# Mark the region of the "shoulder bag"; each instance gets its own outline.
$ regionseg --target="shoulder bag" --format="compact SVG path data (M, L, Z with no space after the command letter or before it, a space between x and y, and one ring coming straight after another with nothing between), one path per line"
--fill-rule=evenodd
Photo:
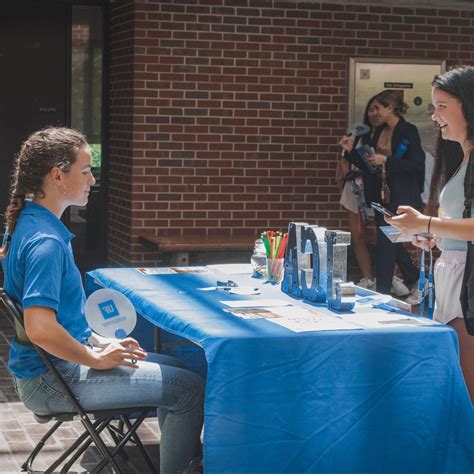
M474 337L474 248L473 241L467 241L467 251L465 268L461 290L460 300L467 332ZM472 199L474 195L474 152L471 152L465 179L464 186L465 197L464 206L463 218L471 218L471 213ZM474 240L474 232L473 237Z

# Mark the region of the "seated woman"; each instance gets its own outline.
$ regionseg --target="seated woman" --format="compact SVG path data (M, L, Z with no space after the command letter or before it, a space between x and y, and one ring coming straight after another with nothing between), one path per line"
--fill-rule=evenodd
M91 410L143 406L156 406L161 430L160 463L162 473L182 472L199 453L203 413L203 381L199 376L184 369L180 362L172 358L155 354L148 355L133 338L118 340L103 338L91 332L84 315L85 297L80 273L75 264L70 243L73 236L59 219L69 205L83 206L87 204L90 188L95 181L91 171L91 154L85 137L77 131L65 128L48 128L32 134L23 144L16 163L9 205L6 212L7 230L2 250L5 291L23 307L26 334L30 340L51 354L52 360L85 410ZM24 404L36 414L45 414L74 411L72 407L37 353L33 348L12 342L9 359L9 367L14 376L17 390Z

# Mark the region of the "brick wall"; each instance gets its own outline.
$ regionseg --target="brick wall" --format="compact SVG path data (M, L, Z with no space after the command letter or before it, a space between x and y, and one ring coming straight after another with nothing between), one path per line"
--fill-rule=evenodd
M134 150L133 128L135 120L134 113L134 52L133 48L135 31L134 8L132 3L121 2L120 6L114 6L113 11L111 29L111 40L110 77L112 78L110 88L110 113L109 126L110 142L109 153L110 159L108 175L109 181L108 206L108 247L111 260L117 263L124 264L131 262L135 258L132 254L132 243L135 239L132 223L132 214L137 205L141 208L141 203L137 203L137 197L133 196L132 189L134 167L141 166L138 160L142 155L141 150Z
M152 261L137 241L139 234L207 234L236 235L269 228L285 228L290 220L300 220L335 228L346 227L345 214L338 205L339 195L333 179L338 153L337 141L347 125L347 78L349 57L374 57L446 59L448 65L473 63L474 11L434 8L398 7L354 4L280 2L273 0L197 0L193 2L177 1L148 1L120 2L112 7L112 36L109 252L112 261L123 263Z

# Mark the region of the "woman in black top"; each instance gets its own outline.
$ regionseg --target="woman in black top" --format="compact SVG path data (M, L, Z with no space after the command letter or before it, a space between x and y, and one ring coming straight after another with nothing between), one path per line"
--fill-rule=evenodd
M422 148L417 128L402 117L408 107L396 91L386 90L375 96L374 105L378 110L381 125L376 130L369 144L376 152L365 159L359 149L353 149L352 142L344 137L340 143L346 151L345 156L347 160L363 170L366 200L368 204L375 202L381 203L391 211L396 212L397 207L406 203L415 208L422 208L421 194L423 191L425 154ZM406 302L417 304L422 300L417 288L418 272L405 248L400 244L392 244L378 227L386 225L382 215L376 212L377 233L376 266L377 292L390 293L395 262L399 265L405 284L413 289Z

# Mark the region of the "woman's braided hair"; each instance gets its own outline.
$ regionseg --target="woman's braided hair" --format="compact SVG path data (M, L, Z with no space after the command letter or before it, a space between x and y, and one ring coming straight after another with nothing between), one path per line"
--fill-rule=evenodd
M77 149L88 144L84 135L75 130L62 127L49 127L31 134L22 145L19 153L16 158L11 187L9 203L5 214L7 232L11 238L15 230L19 216L24 208L24 202L26 197L44 197L43 184L46 176L52 168L57 167L64 172L68 172L71 166L75 162ZM8 243L0 251L0 255L5 255L8 248Z

